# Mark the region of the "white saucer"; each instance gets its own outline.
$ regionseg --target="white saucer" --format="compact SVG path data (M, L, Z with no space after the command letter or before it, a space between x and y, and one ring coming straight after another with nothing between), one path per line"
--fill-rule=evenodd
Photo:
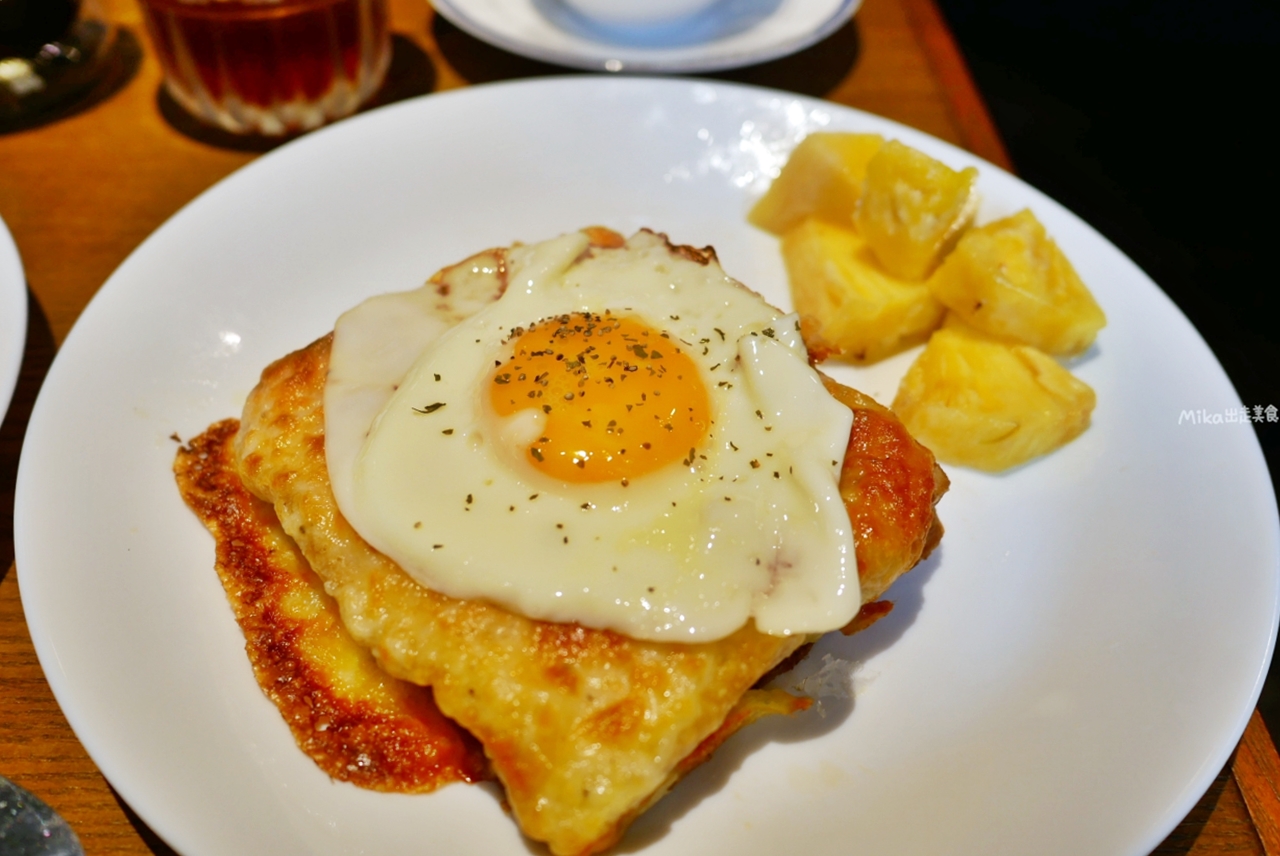
M791 54L822 40L846 23L861 5L861 0L723 0L700 14L677 24L623 31L592 23L557 0L431 0L437 12L468 34L516 54L556 64L599 71L643 73L678 73L714 71L754 64Z

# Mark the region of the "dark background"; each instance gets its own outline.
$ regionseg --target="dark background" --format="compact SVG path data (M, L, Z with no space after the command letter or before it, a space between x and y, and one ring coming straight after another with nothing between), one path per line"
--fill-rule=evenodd
M1113 0L938 0L1021 177L1072 209L1128 254L1167 292L1203 335L1233 381L1242 405L1280 406L1280 314L1277 310L1280 183L1277 179L1278 135L1269 127L1280 101L1280 3L1257 0ZM1273 485L1280 484L1280 423L1254 425L1269 465ZM1280 668L1276 668L1264 689L1260 709L1271 733L1280 737ZM1228 574L1227 566L1205 572Z

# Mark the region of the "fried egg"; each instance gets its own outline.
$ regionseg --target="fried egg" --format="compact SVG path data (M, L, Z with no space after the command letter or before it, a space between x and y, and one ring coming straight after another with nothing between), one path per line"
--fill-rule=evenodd
M663 236L643 231L617 247L594 246L581 231L509 251L504 294L473 313L445 311L431 289L374 298L343 316L337 325L325 398L327 460L338 506L359 534L424 586L456 598L488 600L533 619L577 623L654 641L704 642L726 637L752 619L760 631L776 635L825 632L850 622L861 604L852 529L837 486L853 414L829 395L807 359L794 316L785 315L724 273L712 254L672 247Z

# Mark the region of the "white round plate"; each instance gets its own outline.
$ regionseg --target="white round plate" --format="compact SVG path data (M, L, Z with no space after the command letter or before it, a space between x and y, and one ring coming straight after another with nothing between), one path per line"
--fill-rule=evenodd
M430 0L437 11L456 26L475 37L517 54L559 65L599 71L641 73L684 73L722 70L764 62L797 52L831 35L855 13L862 0L722 0L697 16L677 24L627 32L597 26L556 0Z
M339 313L370 294L415 287L437 269L484 247L542 239L589 224L665 230L675 242L715 246L725 269L782 306L790 302L776 239L746 225L745 213L796 141L813 129L854 129L894 136L956 167L979 166L983 221L1030 206L1056 238L1108 313L1109 325L1074 371L1098 392L1093 427L1058 453L998 477L952 468L942 548L890 590L897 609L867 633L824 640L808 666L830 653L853 662L853 697L795 717L761 722L735 737L633 827L619 852L666 856L708 852L842 854L1146 854L1189 811L1227 759L1255 703L1275 638L1280 547L1275 499L1252 428L1237 421L1202 425L1197 413L1237 414L1241 404L1219 365L1186 319L1137 267L1078 218L1018 180L956 148L874 116L790 94L704 81L574 77L471 88L389 106L296 141L243 168L175 215L126 261L93 299L57 356L31 419L17 485L16 554L25 611L45 673L73 727L114 788L166 840L184 854L323 854L431 852L488 855L529 853L492 789L457 785L422 797L378 794L328 780L295 746L283 720L257 687L215 572L212 540L180 500L170 470L177 443L238 411L267 363L327 332ZM869 369L834 372L886 401L911 356L904 355Z
M27 296L24 272L17 249L4 221L0 218L0 422L4 418L18 378L24 351L27 320Z

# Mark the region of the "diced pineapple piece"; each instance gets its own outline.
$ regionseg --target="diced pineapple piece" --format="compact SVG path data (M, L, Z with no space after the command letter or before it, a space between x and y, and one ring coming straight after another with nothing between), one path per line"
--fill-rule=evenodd
M971 223L977 206L976 182L977 170L971 167L958 172L918 151L892 139L880 149L868 164L862 196L855 214L856 229L862 234L885 269L896 276L912 281L925 279Z
M810 134L795 148L778 177L748 215L749 223L780 236L807 217L815 216L846 227L850 225L869 161L885 142L879 134L841 133L825 132Z
M780 246L788 272L794 306L805 322L802 328L806 336L839 349L843 355L859 363L871 363L924 340L940 324L944 311L925 285L898 280L881 271L862 238L850 230L811 217L785 234Z
M1017 214L968 231L928 282L929 286L940 300L973 327L998 336L1009 337L1034 346L1047 353L1064 356L1077 354L1087 349L1106 322L1105 315L1071 265L1034 215L1026 208Z
M1022 345L1027 343L1012 337L1002 336L981 330L968 324L960 315L947 308L940 329L951 329L988 339L1001 342L1008 345Z
M953 324L936 332L903 379L892 407L911 433L945 462L995 472L1016 466L1058 448L1082 433L1088 426L1096 400L1094 391L1041 351L1026 345L1012 345L989 338L980 333Z

